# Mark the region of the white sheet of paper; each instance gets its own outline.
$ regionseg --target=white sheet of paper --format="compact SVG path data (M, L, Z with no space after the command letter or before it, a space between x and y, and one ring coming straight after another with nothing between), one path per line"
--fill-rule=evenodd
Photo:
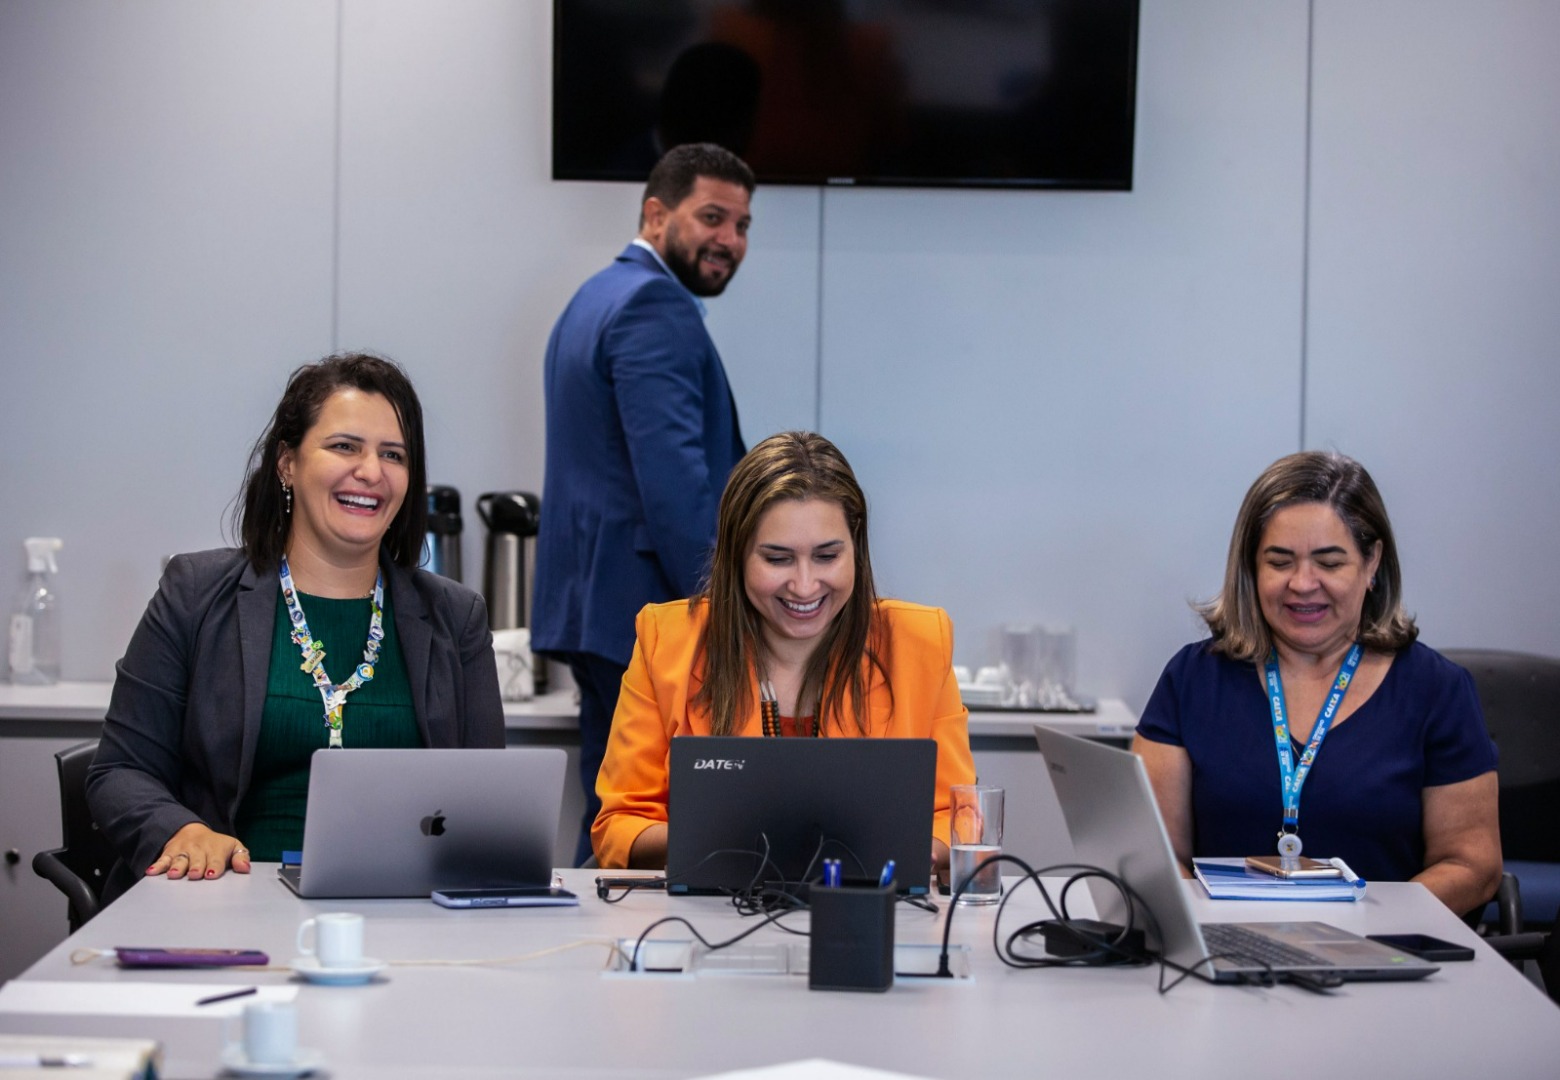
M200 999L243 988L251 984L119 982L61 982L14 980L0 987L0 1013L125 1016L194 1017L222 1017L239 1015L246 1004L256 1001L293 1001L299 988L294 985L259 986L258 993L204 1006L194 1004Z

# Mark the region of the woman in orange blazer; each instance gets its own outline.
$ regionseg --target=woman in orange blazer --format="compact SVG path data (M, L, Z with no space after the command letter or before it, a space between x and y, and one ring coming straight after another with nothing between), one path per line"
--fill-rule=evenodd
M865 498L848 464L833 443L816 434L792 432L773 436L752 449L733 469L721 500L709 584L692 599L644 607L636 619L637 642L622 688L596 790L603 804L591 834L601 867L661 868L666 861L669 740L678 735L931 737L938 742L933 858L941 873L948 863L949 785L975 781L964 708L952 673L952 624L943 610L877 598L870 569Z

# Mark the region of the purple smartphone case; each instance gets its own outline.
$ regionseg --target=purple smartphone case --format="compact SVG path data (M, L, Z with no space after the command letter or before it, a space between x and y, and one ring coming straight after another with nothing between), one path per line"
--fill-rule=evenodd
M195 968L264 965L269 964L269 955L258 950L246 949L218 949L117 947L115 951L121 968Z

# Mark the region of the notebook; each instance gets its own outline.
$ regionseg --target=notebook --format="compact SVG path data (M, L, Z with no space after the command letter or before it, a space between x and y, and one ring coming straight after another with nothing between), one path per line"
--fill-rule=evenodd
M281 878L303 898L426 897L438 889L549 884L566 772L566 752L557 748L467 749L353 749L317 751L312 758L301 867L283 866Z
M668 809L667 889L678 894L744 891L756 884L795 883L821 878L821 859L840 858L843 877L877 880L889 859L895 862L894 877L900 892L925 894L929 889L937 748L932 739L862 738L779 738L680 736L671 740ZM755 853L767 849L768 863Z
M1228 982L1250 975L1297 973L1356 980L1417 979L1439 970L1437 966L1326 923L1307 921L1198 924L1195 919L1143 762L1131 752L1036 726L1035 731L1079 863L1102 867L1122 877L1146 902L1158 923L1165 958L1213 981ZM1129 913L1119 893L1105 881L1088 881L1101 920L1123 924Z

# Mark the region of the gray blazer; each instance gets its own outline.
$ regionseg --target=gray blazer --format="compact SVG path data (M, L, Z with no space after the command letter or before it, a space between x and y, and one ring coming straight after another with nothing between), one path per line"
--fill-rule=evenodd
M87 797L95 821L122 857L104 892L111 899L141 877L177 829L197 820L220 832L234 835L236 814L250 784L270 668L278 585L274 572L257 573L240 550L218 549L173 557L119 664L100 744L87 778ZM386 561L382 565L423 743L431 748L504 746L504 720L485 604L478 594L450 580L418 570L406 571Z

